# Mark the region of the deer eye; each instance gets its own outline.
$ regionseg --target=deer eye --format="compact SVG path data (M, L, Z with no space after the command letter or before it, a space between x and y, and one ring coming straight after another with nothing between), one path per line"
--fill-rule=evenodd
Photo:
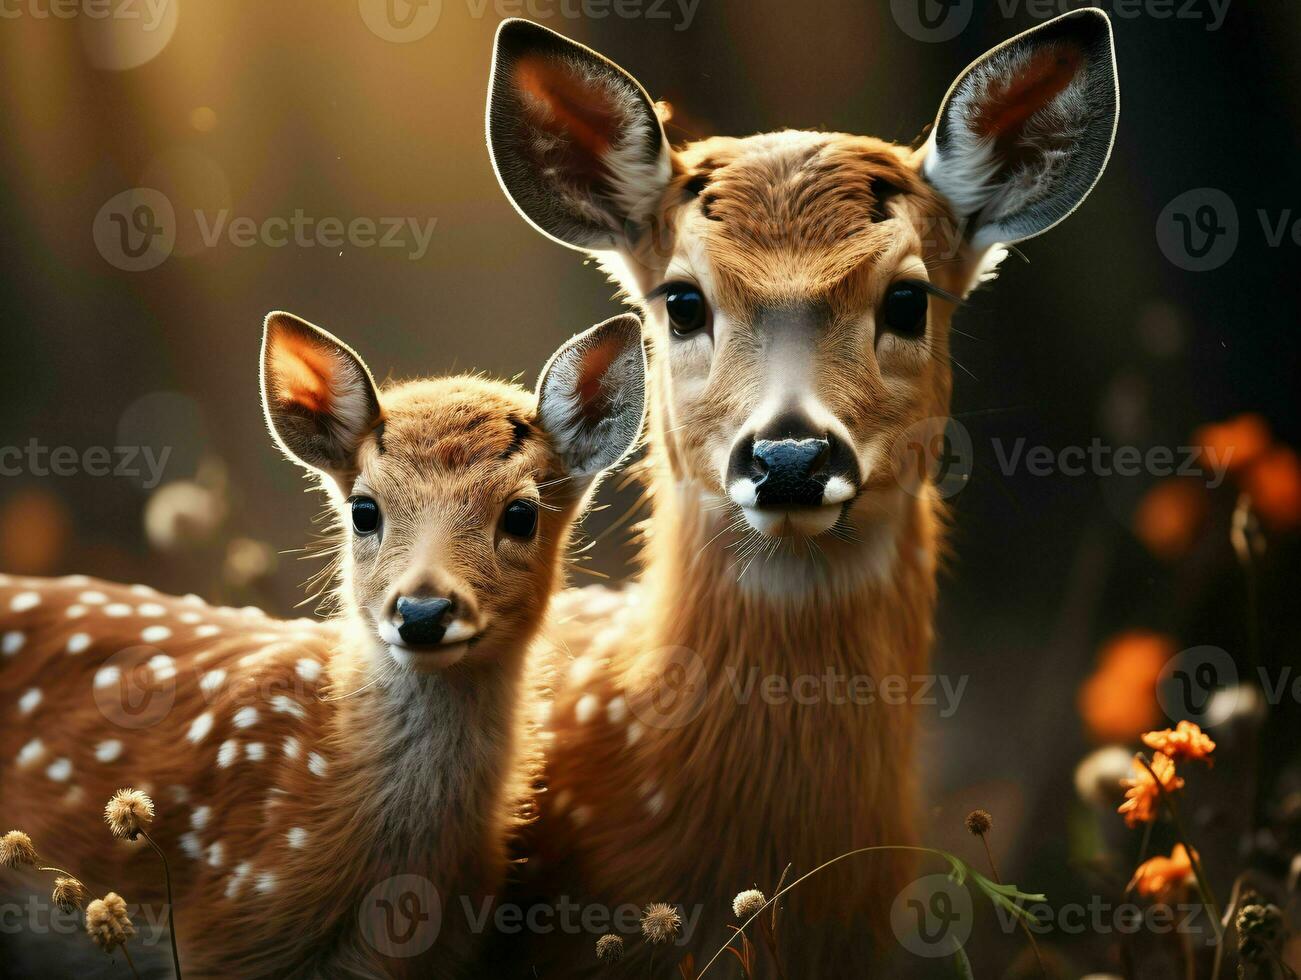
M884 328L903 337L915 338L923 335L925 331L928 306L928 294L920 284L909 282L901 282L891 287L886 295L882 306L881 319Z
M537 530L538 516L537 506L533 501L518 499L509 503L502 515L501 524L502 530L510 536L521 539L531 539Z
M665 293L665 306L674 336L687 337L708 325L709 319L709 306L702 293L697 287L684 283L671 285Z
M373 498L365 496L358 496L350 499L352 525L356 534L364 536L374 533L378 528L380 521L380 512L378 504Z

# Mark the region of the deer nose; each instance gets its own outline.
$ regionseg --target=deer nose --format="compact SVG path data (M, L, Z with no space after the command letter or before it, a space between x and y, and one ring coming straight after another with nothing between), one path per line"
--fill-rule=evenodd
M456 604L449 598L408 597L404 596L397 600L396 610L402 621L397 630L403 642L414 646L435 645L442 641Z
M756 439L752 448L751 475L759 506L812 506L820 504L829 474L828 469L831 453L830 441L825 438L805 438L801 439Z

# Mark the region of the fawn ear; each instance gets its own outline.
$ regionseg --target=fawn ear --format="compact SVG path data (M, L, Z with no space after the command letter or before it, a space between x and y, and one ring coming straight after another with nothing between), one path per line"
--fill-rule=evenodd
M588 48L527 20L507 19L497 31L487 107L488 143L495 171L504 190L523 216L540 231L567 246L588 250L613 250L637 244L655 215L671 175L670 149L652 102L640 84L617 65Z
M290 457L308 467L335 476L348 474L356 468L356 451L363 438L380 423L382 416L374 381L366 365L352 349L326 331L286 312L271 312L265 319L261 363L261 387L264 411L275 440Z
M646 365L641 336L641 323L635 315L625 314L610 319L573 337L558 349L541 373L537 388L537 422L549 435L571 476L591 477L619 462L635 444L642 430Z
M966 225L966 233L976 248L1020 241L1048 230L1076 209L1098 181L1110 155L1117 124L1119 96L1111 26L1106 14L1095 8L1083 8L1054 19L1013 38L979 58L960 75L946 95L928 144L922 174L947 198Z

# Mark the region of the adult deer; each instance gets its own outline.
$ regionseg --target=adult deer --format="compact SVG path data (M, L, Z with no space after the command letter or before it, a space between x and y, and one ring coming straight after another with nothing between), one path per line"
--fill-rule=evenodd
M650 516L640 586L621 595L591 588L571 593L554 608L574 666L553 707L549 786L534 844L543 881L527 882L542 895L580 894L597 903L677 901L715 927L697 929L687 944L699 957L724 939L728 897L756 883L771 889L789 861L797 874L853 846L914 842L914 711L910 707L764 696L764 677L908 678L927 670L943 509L932 481L909 487L896 478L890 455L901 433L950 411L949 324L955 302L991 273L1006 245L1039 235L1072 213L1098 180L1110 154L1119 110L1111 25L1096 9L1082 9L1043 24L993 49L957 77L924 144L916 149L840 133L789 131L669 145L654 103L634 78L595 52L525 20L506 20L498 31L487 111L488 142L499 181L518 210L545 236L592 255L643 312L650 358ZM913 862L897 852L868 858L813 879L790 898L787 969L808 976L843 976L867 962L867 923L879 927Z
M266 321L262 366L264 411L280 449L314 475L328 496L340 537L339 615L328 623L290 622L79 577L51 580L0 577L0 790L5 816L96 891L117 890L137 902L161 902L161 871L152 853L110 838L98 814L111 793L123 784L149 788L160 810L154 832L171 861L177 900L174 923L187 976L311 976L461 974L478 942L466 910L495 895L506 869L506 837L517 822L535 754L529 750L525 653L560 580L569 535L599 475L626 454L642 427L644 361L637 318L624 314L575 337L556 352L534 392L475 376L377 386L359 356L327 332L278 312Z

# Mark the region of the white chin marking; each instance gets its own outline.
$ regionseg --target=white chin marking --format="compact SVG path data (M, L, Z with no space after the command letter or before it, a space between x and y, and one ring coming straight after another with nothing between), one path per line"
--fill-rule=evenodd
M827 531L833 527L841 515L840 505L832 505L784 510L763 510L752 507L742 507L742 513L749 526L760 533L771 536L795 536L814 537Z
M469 643L460 643L424 650L416 650L393 644L388 645L389 654L399 666L421 672L431 672L448 668L463 659L469 648Z
M841 476L832 476L828 480L823 493L823 505L839 505L852 498L854 494L854 487L848 480Z
M728 488L728 495L734 504L744 509L751 509L755 507L757 502L757 492L752 480L741 478L733 482Z

